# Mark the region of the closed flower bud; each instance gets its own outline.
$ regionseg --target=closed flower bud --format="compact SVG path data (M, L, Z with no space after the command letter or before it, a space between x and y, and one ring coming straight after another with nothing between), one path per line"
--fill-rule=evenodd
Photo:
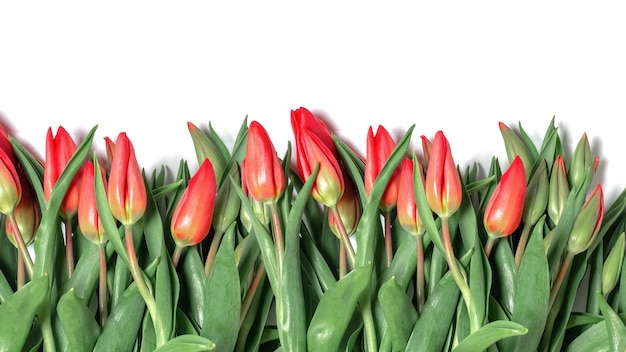
M515 157L518 156L521 158L525 169L528 175L532 169L534 163L534 159L528 146L514 131L505 124L503 122L499 122L499 128L505 144L505 147L509 162L512 162Z
M522 216L523 223L535 224L545 213L548 202L549 194L549 184L545 159L541 158L538 166L530 180L527 186L526 197L524 203L524 208Z
M400 224L405 230L415 236L423 234L425 230L417 208L415 196L415 180L414 163L412 159L406 158L401 165L401 170L399 188L402 191L398 193L397 213L397 217ZM421 165L417 162L419 172L422 179L422 184L424 184L424 177L421 170Z
M0 213L7 215L14 211L22 196L22 189L20 180L15 165L5 151L0 148Z
M578 254L586 250L591 246L601 226L604 214L604 203L602 187L598 184L578 213L575 218L569 238L568 243L568 251L574 254Z
M107 197L109 206L113 216L124 225L131 225L135 223L144 215L147 205L147 191L143 179L142 174L137 161L133 145L124 131L117 136L115 150L112 160L107 189Z
M569 171L569 178L571 187L576 188L584 182L585 178L590 171L595 171L594 165L596 162L591 155L591 150L586 133L584 133L577 145L573 154Z
M339 220L342 223L348 236L355 232L361 216L361 205L354 186L351 182L345 181L345 190L341 198L337 204L337 208L340 219L338 219L335 212L329 212L329 226L332 232L340 239L341 234L339 230Z
M14 165L17 165L17 159L15 153L11 144L8 136L3 126L0 123L0 149L4 151Z
M422 143L423 159L423 165L426 166L428 165L430 159L430 155L432 150L432 143L426 136L422 135L421 138Z
M338 160L333 157L332 153L320 139L314 134L307 130L298 132L296 139L296 156L299 173L301 180L306 180L310 177L317 166L319 166L319 170L311 191L312 196L315 200L328 207L334 207L341 197L344 191L344 187L343 174L339 164Z
M189 121L187 124L194 146L199 165L207 158L211 161L217 182L220 183L226 167L227 162L219 150L215 142L199 128Z
M298 134L302 131L308 131L318 137L319 139L331 153L334 158L338 159L339 155L331 134L326 124L319 118L306 108L302 107L291 111L291 122L293 133L298 141Z
M190 179L187 187L178 202L174 210L172 217L170 230L174 240L179 247L190 246L200 243L208 234L210 230L213 216L216 196L216 182L215 175L210 161L207 157L202 163L200 167L197 171Z
M376 179L392 153L396 145L393 139L389 133L383 126L379 126L375 135L371 126L370 126L367 137L366 150L366 158L364 176L364 181L366 193L370 194ZM381 210L388 211L394 208L397 202L398 194L399 169L396 169L389 180L381 198L380 205Z
M547 209L549 217L555 225L559 222L561 216L565 208L570 191L569 183L567 178L567 174L565 169L564 160L562 155L557 155L554 162L550 176L549 189L548 204Z
M604 296L608 295L615 287L620 278L624 258L625 242L625 233L622 232L611 249L603 265L601 281L601 291Z
M526 192L526 176L522 159L516 156L507 170L502 176L498 184L491 195L485 209L484 218L484 225L488 235L493 238L505 237L510 235L516 230L520 223L523 209Z
M53 135L51 127L48 130L46 140L46 158L44 168L43 184L46 201L49 201L52 192L57 181L77 149L77 145L66 130L60 126L57 130L56 136ZM64 197L60 210L60 215L66 219L72 216L77 212L79 199L80 183L82 172L82 168L75 175Z
M431 209L440 217L444 218L453 215L460 207L462 200L462 189L461 180L454 162L449 144L443 132L439 131L435 135L425 180L425 188L426 198Z
M20 177L22 181L22 196L14 211L14 219L18 229L26 246L32 243L40 223L41 215L38 201L33 190L25 177ZM15 227L10 225L11 220L7 220L5 227L8 238L13 245L17 248L17 243L15 240Z
M100 220L99 213L97 208L95 192L95 170L93 162L86 161L81 182L80 197L78 207L78 224L82 234L86 238L90 241L96 244L104 244L107 240L104 229ZM100 173L105 189L107 184L104 171L102 166L100 166Z
M252 121L248 130L248 136L246 152L246 169L242 176L246 178L249 195L256 200L260 202L276 202L283 193L286 185L285 174L274 147L265 128L256 121Z

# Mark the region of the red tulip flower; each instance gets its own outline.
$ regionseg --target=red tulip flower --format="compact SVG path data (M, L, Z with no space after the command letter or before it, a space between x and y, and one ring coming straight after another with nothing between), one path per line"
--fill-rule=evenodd
M285 175L281 164L273 144L267 132L263 126L256 121L252 121L249 127L246 154L246 165L245 172L242 176L246 178L246 185L250 196L257 201L262 202L276 202L280 197L284 191L286 184Z
M406 158L401 165L401 172L399 180L399 187L402 191L398 193L397 212L398 221L405 230L414 235L420 235L424 232L424 228L418 210L415 198L414 175L414 164L412 160L408 158ZM421 166L418 162L418 167L420 171L420 176L422 179L422 184L424 184L424 177L421 171Z
M340 166L337 151L330 134L325 124L306 109L301 108L292 112L291 117L291 122L295 137L297 166L299 175L302 180L308 179L314 171L316 166L319 165L319 171L311 192L313 198L328 207L334 207L341 197L344 191L344 187L343 173Z
M9 155L2 149L0 149L0 213L7 215L14 211L22 196L22 189L20 179L17 172L15 164L12 161Z
M440 218L447 218L454 214L460 207L462 200L462 187L460 178L451 151L450 146L443 132L439 131L435 135L429 160L425 182L425 191L427 200L430 207Z
M7 134L6 133L1 123L0 126L0 149L4 151L15 166L17 163L17 159Z
M524 206L524 202L526 194L526 175L523 163L521 157L515 157L513 161L507 170L502 176L498 184L491 195L486 207L483 220L485 228L489 236L493 238L505 237L510 235L516 230L520 223Z
M101 223L96 203L95 188L95 171L93 162L87 161L84 168L80 192L80 196L78 208L78 224L83 236L92 242L98 244L106 243L105 231ZM102 180L106 188L106 180L104 170L100 166Z
M112 159L107 190L108 203L113 216L117 219L124 225L131 225L135 223L144 215L147 205L147 193L140 168L137 161L133 145L124 131L118 135L115 145L114 152Z
M25 176L23 173L20 178L22 181L22 195L19 202L15 208L13 220L10 219L6 221L5 227L8 238L15 247L18 247L15 237L15 225L19 231L23 241L26 246L32 243L39 225L41 217L39 205L33 189L27 181ZM14 224L10 223L14 220Z
M213 216L217 189L214 171L210 160L206 158L194 176L190 179L187 187L177 204L172 216L170 231L178 247L182 247L195 245L201 242L208 234L210 230Z
M46 140L46 156L43 181L44 195L48 202L56 182L64 170L78 147L67 131L61 125L57 131L56 137L53 135L51 127L48 130ZM71 217L77 212L78 206L80 186L80 179L82 171L79 170L74 177L66 193L60 208L60 215L66 219Z
M383 126L379 126L375 135L371 126L368 131L366 153L366 157L364 177L365 190L368 195L370 194L377 177L392 153L396 145L393 139L389 133ZM399 169L396 169L389 181L383 194L380 203L380 207L384 212L388 211L396 206L398 195Z

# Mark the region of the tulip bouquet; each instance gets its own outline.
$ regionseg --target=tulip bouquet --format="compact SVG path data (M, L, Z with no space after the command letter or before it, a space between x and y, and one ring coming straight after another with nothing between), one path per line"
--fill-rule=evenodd
M443 131L421 138L421 151L412 147L414 125L397 142L382 125L368 130L364 157L351 148L320 119L304 107L291 111L295 156L289 143L285 155L279 156L267 130L257 121L244 121L230 149L209 125L206 131L189 122L187 126L198 160L181 160L176 175L168 175L166 167L148 171L139 166L130 137L123 132L114 139L105 137L106 155L98 155L92 145L97 125L78 143L61 127L48 130L45 158L40 158L2 129L0 133L0 209L4 234L0 238L0 351L457 351L624 351L626 344L626 278L625 261L626 191L606 206L601 186L593 181L600 158L593 156L586 134L568 157L553 118L540 145L535 145L523 129L499 124L508 160L460 168Z

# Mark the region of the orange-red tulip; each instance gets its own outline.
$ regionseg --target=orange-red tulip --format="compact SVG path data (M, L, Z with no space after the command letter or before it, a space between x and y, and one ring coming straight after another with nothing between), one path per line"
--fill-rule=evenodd
M520 223L524 206L524 202L526 193L526 175L522 159L516 156L507 170L502 176L498 184L491 195L486 207L483 220L485 228L489 236L493 238L505 237L510 235L516 230Z
M191 178L186 189L177 204L173 213L171 223L171 233L176 243L179 247L190 246L200 243L209 233L211 226L215 203L216 193L216 183L215 174L210 160L206 158L201 165L197 172Z
M15 166L17 163L17 159L14 151L7 134L6 133L4 128L1 123L0 126L0 149L2 149L7 155Z
M329 131L324 122L303 107L291 111L291 123L295 138L297 167L299 175L302 180L308 179L317 165L319 164L319 171L311 192L313 199L329 207L335 206L343 194L345 185L336 147Z
M366 147L366 158L364 176L364 181L366 193L370 194L376 179L395 148L396 144L390 134L383 126L379 126L375 135L371 126L369 126ZM398 197L399 168L397 168L388 182L380 202L380 206L381 210L386 211L393 209L396 205Z
M398 220L400 224L405 230L414 235L421 235L424 231L424 227L417 208L415 197L414 176L415 178L413 159L406 158L401 165L401 172L399 182L399 187L402 191L398 193L397 214ZM418 162L418 167L422 180L422 184L424 184L424 177L421 171L421 166Z
M124 225L131 225L135 223L144 215L147 204L147 193L140 168L137 161L133 145L124 131L117 136L109 176L107 195L108 203L113 216L117 219Z
M260 202L276 202L280 197L284 191L286 183L285 176L283 169L273 144L267 132L263 126L256 121L252 121L249 127L246 154L246 165L245 172L242 176L246 178L246 183L249 194L252 198Z
M57 130L56 136L53 135L51 127L48 130L46 140L46 155L43 180L44 196L48 202L54 187L59 177L66 167L69 161L77 149L77 145L66 130L61 125ZM79 170L74 177L66 193L60 208L60 215L66 219L72 216L77 212L78 206L80 186L81 170Z
M96 203L95 188L95 171L93 162L87 161L84 168L80 191L80 195L78 210L78 225L83 235L92 242L97 244L101 244L106 242L105 232L100 220L99 214ZM106 188L106 180L104 171L102 166L100 166L102 180Z
M435 135L431 152L425 180L425 191L427 200L430 207L439 217L446 218L454 214L460 207L462 200L462 187L460 177L453 159L450 146L443 132L439 131Z

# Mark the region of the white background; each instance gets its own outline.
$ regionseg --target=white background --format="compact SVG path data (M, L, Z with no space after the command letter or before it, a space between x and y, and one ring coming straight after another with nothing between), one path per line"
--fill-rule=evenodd
M94 148L104 151L104 136L113 138L125 130L135 145L139 162L148 170L165 164L175 170L181 158L196 161L187 121L206 129L209 121L227 143L232 141L246 115L266 127L281 155L292 138L290 110L304 106L329 118L334 132L364 153L367 127L382 124L398 138L409 126L416 124L412 143L419 151L421 134L431 137L440 129L448 136L457 163L464 167L478 160L486 169L492 156L507 160L498 125L499 120L514 127L519 123L539 142L553 115L567 151L572 151L576 143L587 132L594 153L601 157L599 182L603 183L608 203L626 186L626 141L623 124L626 113L626 7L616 2L431 2L292 2L227 2L172 1L40 2L0 3L0 120L10 134L43 156L47 128L62 125L77 139L98 124Z

